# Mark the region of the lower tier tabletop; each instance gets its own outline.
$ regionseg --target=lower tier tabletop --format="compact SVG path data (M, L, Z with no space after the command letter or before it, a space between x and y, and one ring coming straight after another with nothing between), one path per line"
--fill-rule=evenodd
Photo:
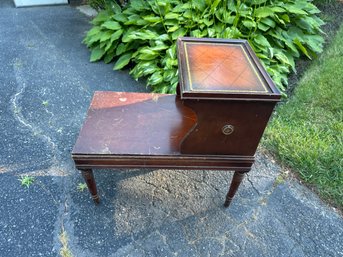
M174 168L201 169L225 169L229 167L236 170L249 170L254 160L253 156L230 156L224 155L220 156L208 155L185 155L180 153L180 143L196 123L196 115L192 110L182 104L178 97L171 95L140 93L112 92L95 92L84 123L71 155L77 168L81 168L138 167Z
M180 142L191 128L196 124L196 115L192 110L184 106L180 100L173 95L152 94L146 93L95 92L84 123L76 143L72 152L74 154L137 155L179 155L179 146Z

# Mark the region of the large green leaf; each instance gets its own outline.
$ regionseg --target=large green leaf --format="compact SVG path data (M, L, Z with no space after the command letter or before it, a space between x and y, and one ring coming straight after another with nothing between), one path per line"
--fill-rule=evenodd
M110 1L110 7L112 11L116 14L117 14L121 12L121 7L115 2L117 1Z
M295 64L294 57L294 56L288 52L285 53L285 54L287 57L292 69L295 74L296 72Z
M173 13L182 13L190 9L191 7L191 3L189 2L187 2L183 4L179 4L175 6L172 10Z
M94 25L99 25L104 22L108 20L109 20L110 15L109 11L105 10L106 11L102 11L98 13L98 15L90 22Z
M297 7L293 5L285 5L285 9L289 12L294 14L307 15L307 12L303 10L302 9Z
M164 82L165 81L171 81L172 78L176 76L176 73L177 69L165 69L163 75Z
M307 4L305 9L307 13L312 14L317 14L321 12L314 4L308 3Z
M159 51L164 50L169 48L169 46L164 44L163 45L163 41L161 44L157 44L157 45L149 48L153 51Z
M271 6L272 11L276 13L280 13L285 12L285 9L281 7L277 6L273 6L272 8Z
M162 71L161 73L161 71L157 71L152 74L152 75L148 80L149 85L156 85L161 82L163 81Z
M216 33L215 29L213 28L209 28L207 29L208 35L210 38L211 38L215 37Z
M105 23L101 25L101 27L106 28L112 30L116 30L121 29L121 25L118 22L114 21L106 21Z
M114 43L110 41L107 41L107 43L105 49L104 49L106 53L110 52L114 52L115 54L115 49L117 45L117 43L112 44Z
M116 21L124 23L128 21L128 19L126 15L122 13L116 13L118 14L114 14L113 17Z
M165 62L164 62L167 69L172 69L172 68L177 66L178 64L177 60L172 58L165 58Z
M166 14L164 18L167 19L178 19L179 15L180 14L176 13L171 12L167 14Z
M324 41L323 37L322 37L318 35L306 35L305 37L305 41L307 45L311 48L311 50L317 53L321 53L323 50L323 45Z
M280 50L278 51L274 54L275 58L276 58L283 63L288 65L291 66L291 64L288 58L283 52L283 51Z
M170 47L166 52L168 57L170 57L172 59L176 59L176 46L174 43L173 47Z
M170 27L167 31L168 33L173 32L179 29L180 27L177 25Z
M128 21L127 21L123 24L128 25L136 25L143 26L148 24L149 22L143 19L142 18L141 16L136 14L131 14L133 15L128 16Z
M285 22L290 23L291 21L290 22L290 18L287 14L283 14L281 17Z
M130 7L132 8L136 11L140 11L149 10L149 5L145 2L147 1L141 0L133 0L131 1L130 2Z
M222 0L214 0L211 4L210 8L211 6L211 11L212 13L216 11L217 9L217 7L221 1Z
M190 19L190 18L194 17L194 15L192 10L188 10L183 13L183 17Z
M169 34L163 34L159 35L156 39L156 41L169 41L170 39L170 38Z
M201 34L202 34L200 30L198 28L197 30L191 31L190 36L192 37L201 38Z
M106 64L111 62L115 56L115 52L113 51L114 52L107 53L104 58L104 61Z
M102 34L100 38L100 42L102 42L106 41L111 38L112 34L112 31L107 31L103 33Z
M274 16L275 15L273 10L269 7L260 7L256 9L255 9L254 13L257 18L263 18L271 16Z
M158 23L162 21L162 18L158 16L152 15L146 15L148 16L143 16L142 18L150 23Z
M246 20L242 21L242 23L246 28L251 29L256 27L256 22L252 20Z
M93 62L97 61L101 59L105 53L105 50L101 48L99 47L101 46L98 46L93 49L92 50L91 54L90 61Z
M265 32L269 30L270 28L271 27L265 24L260 22L261 23L257 23L259 24L257 25L259 29Z
M154 60L159 56L160 52L160 50L154 49L151 47L143 46L145 47L141 47L133 54L133 58L134 57L139 60Z
M204 0L191 0L191 2L194 8L200 11L201 12L203 12L205 10L206 6L206 1Z
M243 35L241 33L237 28L233 27L231 28L226 28L222 34L223 37L226 38L239 38Z
M175 40L179 37L181 37L185 36L185 35L187 31L185 28L179 28L179 29L172 33L172 40Z
M262 34L259 34L254 37L254 41L258 44L262 46L266 49L270 48L271 46L269 42Z
M94 26L91 30L88 31L87 36L88 37L92 36L100 32L101 30L102 29L98 26Z
M264 18L263 18L259 21L262 22L264 24L269 26L270 27L274 28L276 25L275 21L272 19L268 17Z
M249 3L253 5L260 5L265 3L269 0L247 0L244 2Z
M209 27L214 23L214 19L210 18L209 19L205 18L199 21L202 22L208 27Z
M93 44L94 43L98 41L99 41L100 44L100 39L103 33L104 32L99 32L99 33L87 38L87 42L86 43L88 47L91 47Z
M132 55L131 51L130 53L125 54L120 57L115 64L114 68L112 69L116 70L119 70L126 66L130 61Z
M111 35L110 41L112 42L120 38L120 37L123 33L123 30L121 29L119 30L118 30Z
M139 30L141 31L131 30L133 31L129 31L123 35L122 41L125 42L131 42L131 41L139 39L140 40L150 40L158 38L159 36L157 33L151 30Z
M142 69L143 73L141 74L144 76L146 76L155 72L160 69L157 67L159 66L154 65L150 65L144 69Z
M305 54L310 60L311 58L311 57L308 52L307 50L298 38L296 38L293 40L294 44L296 44L303 54Z
M118 56L125 52L127 48L128 44L120 43L116 49L116 55L118 55Z

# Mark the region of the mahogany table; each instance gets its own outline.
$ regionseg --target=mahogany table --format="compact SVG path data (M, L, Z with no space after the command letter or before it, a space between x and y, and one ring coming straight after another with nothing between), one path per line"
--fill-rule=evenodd
M108 92L95 92L85 121L73 150L72 157L76 166L82 173L94 201L98 204L99 198L92 170L99 168L148 168L233 170L234 174L224 205L228 207L238 188L246 172L250 171L258 144L275 105L280 98L280 94L245 40L234 40L180 38L178 42L178 54L180 81L177 95L146 93Z

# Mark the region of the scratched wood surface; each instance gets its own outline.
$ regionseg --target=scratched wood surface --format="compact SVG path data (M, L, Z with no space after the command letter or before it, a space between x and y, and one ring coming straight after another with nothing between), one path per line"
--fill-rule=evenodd
M183 106L181 102L173 95L138 93L112 92L95 92L85 121L73 150L73 154L138 155L175 155L180 154L179 146L180 142L191 128L195 125L196 119L195 113L187 107Z

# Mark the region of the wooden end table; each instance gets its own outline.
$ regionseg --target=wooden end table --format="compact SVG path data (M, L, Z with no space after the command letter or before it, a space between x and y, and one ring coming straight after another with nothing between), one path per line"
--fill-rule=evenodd
M280 100L280 94L245 40L231 40L180 38L178 42L178 53L180 82L177 95L146 93L110 92L95 92L85 121L71 155L77 168L81 171L94 201L98 204L99 198L92 170L99 168L145 168L234 170L234 175L223 206L229 206L246 172L250 171L258 144L275 105Z

